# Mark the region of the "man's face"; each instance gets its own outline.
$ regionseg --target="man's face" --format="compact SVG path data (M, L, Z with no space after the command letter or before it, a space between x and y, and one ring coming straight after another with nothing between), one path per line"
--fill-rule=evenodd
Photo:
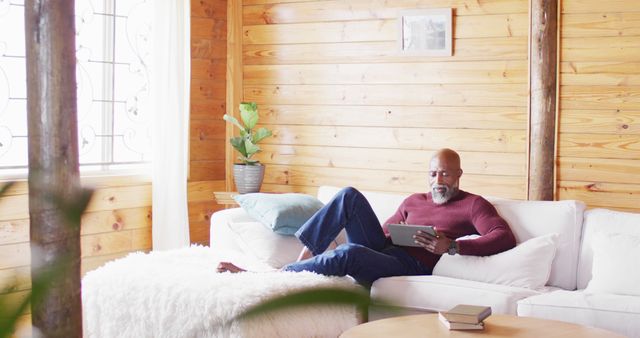
M432 198L435 204L444 204L457 194L458 190L460 176L462 172L460 168L457 164L443 156L439 156L432 159L430 163L430 169L428 174L432 192Z

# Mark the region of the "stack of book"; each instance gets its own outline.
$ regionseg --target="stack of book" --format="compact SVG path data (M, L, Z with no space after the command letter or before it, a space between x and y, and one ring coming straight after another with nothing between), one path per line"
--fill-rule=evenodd
M460 304L447 311L439 312L439 319L449 330L480 330L484 329L484 321L491 313L491 308L492 307Z

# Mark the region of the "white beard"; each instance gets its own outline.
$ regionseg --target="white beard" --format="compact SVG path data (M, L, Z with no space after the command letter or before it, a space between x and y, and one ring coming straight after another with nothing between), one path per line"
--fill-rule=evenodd
M432 187L432 199L435 204L443 204L447 202L453 197L456 195L459 190L457 186L453 186L450 188L444 185L435 185L433 186ZM443 193L439 192L436 188L444 188L445 190Z

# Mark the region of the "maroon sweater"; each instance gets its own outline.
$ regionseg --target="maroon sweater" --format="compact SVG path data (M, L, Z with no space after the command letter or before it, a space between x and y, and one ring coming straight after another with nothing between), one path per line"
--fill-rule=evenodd
M437 204L432 201L431 193L420 193L414 194L405 199L394 214L383 224L383 229L387 237L389 237L388 224L404 221L408 224L427 225L433 225L440 232L449 238L454 239L468 235L477 234L482 236L474 239L458 241L460 254L482 256L492 255L515 247L515 238L507 223L497 212L493 205L480 196L463 191L459 191L455 197L443 204ZM419 247L401 247L427 266L433 268L441 256L437 255Z

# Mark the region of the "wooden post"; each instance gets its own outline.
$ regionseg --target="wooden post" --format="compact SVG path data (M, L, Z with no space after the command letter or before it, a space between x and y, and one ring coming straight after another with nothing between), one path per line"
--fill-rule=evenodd
M528 200L553 200L555 187L555 149L556 129L557 75L558 15L558 0L531 0L530 18L530 81L529 146Z
M32 302L32 322L46 337L82 337L82 322L80 276L80 224L72 224L60 208L60 204L52 200L52 195L60 202L72 201L80 195L78 160L76 85L75 31L74 0L26 0L25 5L25 38L26 42L29 172L29 202L32 269L32 280L37 277L38 267L49 268L53 266L64 269L56 273L58 277L49 285L42 302ZM61 258L65 259L67 264L57 265Z
M242 71L242 59L243 55L242 44L242 0L227 1L227 58L226 87L226 104L227 114L238 118L236 112L242 99L243 85L242 80L243 76ZM229 142L229 138L233 137L235 132L235 127L229 123L226 124L225 163L225 181L226 191L231 191L235 190L232 178L233 174L232 167L235 161L236 155L232 147Z

